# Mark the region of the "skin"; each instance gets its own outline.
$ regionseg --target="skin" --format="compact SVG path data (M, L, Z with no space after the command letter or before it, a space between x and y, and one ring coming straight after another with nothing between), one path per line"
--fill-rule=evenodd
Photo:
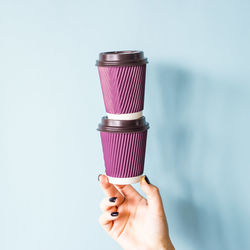
M170 239L169 235L168 226L162 201L159 190L156 186L147 183L144 175L141 179L140 186L142 190L146 195L146 199L142 196L130 185L114 185L109 183L106 175L100 175L99 178L100 184L106 196L101 203L100 207L103 212L99 219L99 222L106 232L125 250L173 250L175 249ZM108 199L112 197L117 197L114 203ZM118 216L111 216L111 212L118 212Z

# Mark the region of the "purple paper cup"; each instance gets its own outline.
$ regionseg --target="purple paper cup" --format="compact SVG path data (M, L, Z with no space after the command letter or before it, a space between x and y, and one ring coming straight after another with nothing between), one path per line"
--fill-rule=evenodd
M98 69L101 85L105 107L107 113L112 114L124 114L141 112L144 108L145 79L146 75L146 68L147 58L144 57L144 53L141 51L115 51L111 52L104 52L99 54L99 59L96 63Z
M99 126L98 130L100 131L103 152L105 167L105 171L110 183L117 184L131 184L139 182L144 170L144 165L146 148L147 132L148 127L149 129L149 124L145 122L145 117L142 117L136 120L127 121L125 120L113 120L103 117L102 122Z

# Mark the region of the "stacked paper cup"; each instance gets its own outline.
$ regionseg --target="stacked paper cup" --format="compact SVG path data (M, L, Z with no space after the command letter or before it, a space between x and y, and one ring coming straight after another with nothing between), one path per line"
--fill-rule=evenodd
M97 129L100 133L106 172L110 183L117 184L130 184L139 182L144 170L144 164L146 148L147 132L149 125L146 121L143 115L144 102L145 82L146 69L147 59L142 51L114 51L112 52L104 52L99 54L99 59L96 63L99 73L104 102L107 116L102 117L102 120Z

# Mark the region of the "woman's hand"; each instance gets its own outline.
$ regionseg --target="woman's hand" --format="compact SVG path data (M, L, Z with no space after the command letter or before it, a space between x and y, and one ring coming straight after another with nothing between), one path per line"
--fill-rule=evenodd
M102 226L112 238L118 242L123 249L130 250L162 250L160 249L169 250L173 250L174 248L169 237L167 222L160 194L158 188L150 183L147 177L143 176L140 182L141 188L146 195L147 199L142 196L130 185L114 185L109 183L107 176L101 174L98 178L102 188L106 196L100 205L103 212L99 219L99 221Z

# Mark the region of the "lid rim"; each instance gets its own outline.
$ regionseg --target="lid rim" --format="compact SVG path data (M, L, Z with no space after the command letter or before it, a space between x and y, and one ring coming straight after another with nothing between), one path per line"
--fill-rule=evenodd
M98 66L128 66L132 65L130 66L140 65L144 65L148 64L148 61L147 60L143 60L135 62L131 61L124 62L110 61L105 62L101 61L99 61L97 60L95 65Z
M141 65L146 64L148 63L148 59L144 57L144 52L139 50L126 50L122 51L115 51L103 52L99 53L99 60L96 60L96 66L115 66L134 65Z
M150 127L148 126L149 127L139 130L141 129L135 130L122 130L124 131L120 130L109 130L101 129L97 128L96 130L100 132L115 133L132 133L141 132L139 133L147 131Z
M101 123L98 126L97 130L99 131L108 132L112 132L116 133L117 132L124 133L129 132L127 133L136 132L142 132L149 129L149 123L147 122L146 121L144 116L141 117L137 119L131 120L118 120L108 119L108 117L103 115Z

